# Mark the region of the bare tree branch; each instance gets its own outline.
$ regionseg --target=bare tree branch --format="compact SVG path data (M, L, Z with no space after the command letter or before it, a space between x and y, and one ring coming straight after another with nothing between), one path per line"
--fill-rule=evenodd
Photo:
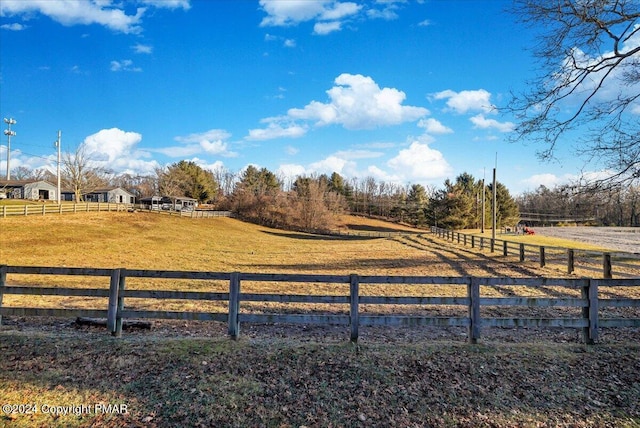
M513 139L517 141L533 141L541 143L540 158L553 159L558 148L577 135L578 152L589 162L611 172L610 183L636 180L640 174L640 160L638 156L640 141L640 3L636 0L551 0L547 1L515 0L514 11L522 22L539 32L538 44L534 48L534 55L541 63L541 72L528 86L528 92L513 95L512 100L506 109L517 117L518 121Z

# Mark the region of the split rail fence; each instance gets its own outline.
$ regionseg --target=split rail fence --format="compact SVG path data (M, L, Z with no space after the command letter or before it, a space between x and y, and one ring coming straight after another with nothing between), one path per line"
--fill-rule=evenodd
M468 342L477 343L483 327L553 327L581 329L584 342L590 344L597 342L600 328L640 327L640 298L627 298L629 294L614 292L622 288L640 287L640 279L586 279L447 277L412 276L321 275L205 272L199 271L177 271L11 266L1 265L0 270L0 323L3 316L100 317L106 317L108 330L115 336L121 336L123 319L144 318L213 321L228 323L228 335L234 339L239 337L241 323L333 324L349 326L351 342L358 340L360 326L409 326L466 327ZM107 307L94 309L44 308L1 306L5 295L58 296L79 296L109 298ZM130 278L158 278L174 280L228 281L228 291L220 292L128 289L125 282ZM134 299L169 299L199 301L222 301L229 310L225 312L146 310L128 309L125 302ZM104 286L95 286L96 280L91 280L94 288L78 288L32 285L9 285L8 275L13 278L22 275L41 275L106 277ZM450 292L450 296L369 295L360 291L369 284L407 286L412 285L462 287L462 293ZM374 314L361 312L361 305L411 305L419 307L453 306L460 308L457 316L437 317L424 310L420 315ZM268 313L241 307L248 302L307 303L337 305L342 307L323 314L292 308L303 313ZM243 293L240 285L246 282L305 283L307 294ZM552 317L532 316L528 311L517 316L497 317L494 309L482 314L485 308L515 307L530 308L573 308L573 314ZM540 291L561 288L572 292L562 295L555 293L532 296L512 296L506 288L521 286ZM319 284L343 284L345 292L341 294L308 295ZM608 308L614 309L614 316L620 308L632 309L623 316L612 317L612 312L600 313ZM488 290L505 289L507 297L492 297Z
M0 206L0 217L5 218L9 216L17 216L42 215L72 213L95 212L114 212L139 210L147 212L184 217L197 218L222 217L231 217L232 213L228 211L219 211L197 210L186 211L164 210L155 210L143 209L133 204L110 203L104 202L102 203L90 202L88 203L38 204L28 205L4 205Z
M481 250L488 250L492 253L501 251L503 256L518 255L520 263L527 260L538 262L540 267L551 265L564 266L568 274L576 273L577 269L593 272L601 272L602 278L611 279L614 275L614 266L616 277L627 278L640 278L640 254L621 252L605 252L578 250L560 247L534 245L462 233L442 228L432 227L431 233L446 240Z

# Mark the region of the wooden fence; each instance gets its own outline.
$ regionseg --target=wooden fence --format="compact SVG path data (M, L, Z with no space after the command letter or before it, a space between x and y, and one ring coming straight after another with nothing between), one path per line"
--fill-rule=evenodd
M432 227L431 232L440 238L482 250L487 250L492 253L501 252L503 256L518 255L520 263L526 260L538 262L540 267L553 265L566 269L567 274L577 273L577 269L592 272L601 272L602 278L610 279L614 276L624 278L640 278L640 254L621 252L604 252L580 250L550 246L544 246L514 242L506 240L461 233L446 229Z
M466 327L468 341L475 344L481 336L481 329L485 327L557 327L582 329L584 343L592 344L597 341L599 328L628 327L640 328L640 318L636 318L640 304L640 299L628 298L623 294L600 291L629 287L640 287L640 279L586 279L446 277L411 276L319 275L204 272L198 271L174 271L11 266L1 265L0 270L0 323L3 316L106 317L108 330L115 336L121 336L123 319L138 318L208 320L228 323L228 335L235 339L239 337L241 323L277 323L332 324L350 326L350 341L357 342L360 326L417 326ZM79 296L108 298L108 307L95 309L41 308L2 306L3 295L26 295ZM142 310L126 309L125 300L130 298L208 301L221 301L229 304L226 312L198 312ZM126 278L160 278L176 280L228 281L228 291L220 292L126 289ZM241 283L270 282L304 283L310 292L315 284L348 284L348 292L336 295L253 293L242 293ZM32 285L26 286L11 286L8 281L8 275L74 275L109 278L101 288L75 288ZM463 287L464 292L448 296L384 296L362 293L360 288L369 284L426 285ZM266 313L258 311L247 312L240 306L246 302L304 303L342 305L344 309L321 314L309 313ZM458 316L439 317L426 314L417 315L377 314L371 312L361 313L361 305L397 305L462 307ZM574 316L546 317L517 316L501 317L482 315L481 309L486 307L565 308L574 308ZM487 291L514 286L542 291L557 287L574 291L561 297L557 294L546 294L542 297L529 295L515 297L512 292L505 297L492 297ZM603 317L600 311L604 308L632 308L625 317Z
M27 205L4 205L0 206L0 217L4 218L11 216L41 215L71 213L94 212L107 212L132 211L136 210L176 216L195 218L224 217L232 217L232 213L228 211L207 211L193 210L189 211L161 210L154 210L142 209L133 204L101 203L90 203L37 204Z

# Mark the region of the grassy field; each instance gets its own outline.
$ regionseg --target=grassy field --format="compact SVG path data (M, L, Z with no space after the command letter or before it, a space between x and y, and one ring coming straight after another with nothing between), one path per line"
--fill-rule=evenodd
M224 324L175 321L155 322L152 330L127 330L121 339L112 338L102 329L75 326L70 319L5 318L0 333L0 404L15 404L0 414L0 426L21 427L48 426L158 426L316 427L343 426L532 426L613 426L640 427L640 348L637 331L618 337L606 331L601 345L589 347L579 344L575 330L554 333L501 329L486 335L479 345L466 345L464 333L455 329L363 328L358 346L348 344L348 333L341 327L266 325L243 325L240 341L228 341ZM559 276L558 272L496 256L491 257L423 235L386 238L336 238L282 231L243 223L233 219L188 219L141 213L88 213L0 219L0 264L21 265L260 272L403 275ZM353 230L393 230L399 226L345 216L342 226ZM314 292L296 285L268 284L252 285L257 291ZM85 278L49 278L47 283L69 286L93 286ZM176 283L127 284L131 286L198 288L212 285ZM14 306L26 302L6 295L3 303ZM34 278L9 278L10 282L32 283ZM52 304L32 296L27 304ZM55 305L84 305L79 299ZM114 413L109 404L127 412ZM502 290L484 290L501 295Z

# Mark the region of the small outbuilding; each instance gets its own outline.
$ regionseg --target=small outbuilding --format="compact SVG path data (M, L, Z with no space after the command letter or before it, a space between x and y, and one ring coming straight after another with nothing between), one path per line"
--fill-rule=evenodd
M119 187L110 187L106 188L96 189L90 192L83 193L82 197L85 202L104 203L135 204L135 195ZM64 201L75 201L75 192L71 190L66 189L61 192L61 199Z
M0 180L0 192L4 194L6 198L13 199L41 200L50 201L57 201L57 186L45 180Z
M158 210L181 211L194 211L198 203L196 199L183 196L178 197L172 196L150 196L152 197L140 198L140 207L143 209Z
M85 202L102 202L124 204L135 204L135 196L131 193L120 187L112 187L108 188L97 189L84 195Z

